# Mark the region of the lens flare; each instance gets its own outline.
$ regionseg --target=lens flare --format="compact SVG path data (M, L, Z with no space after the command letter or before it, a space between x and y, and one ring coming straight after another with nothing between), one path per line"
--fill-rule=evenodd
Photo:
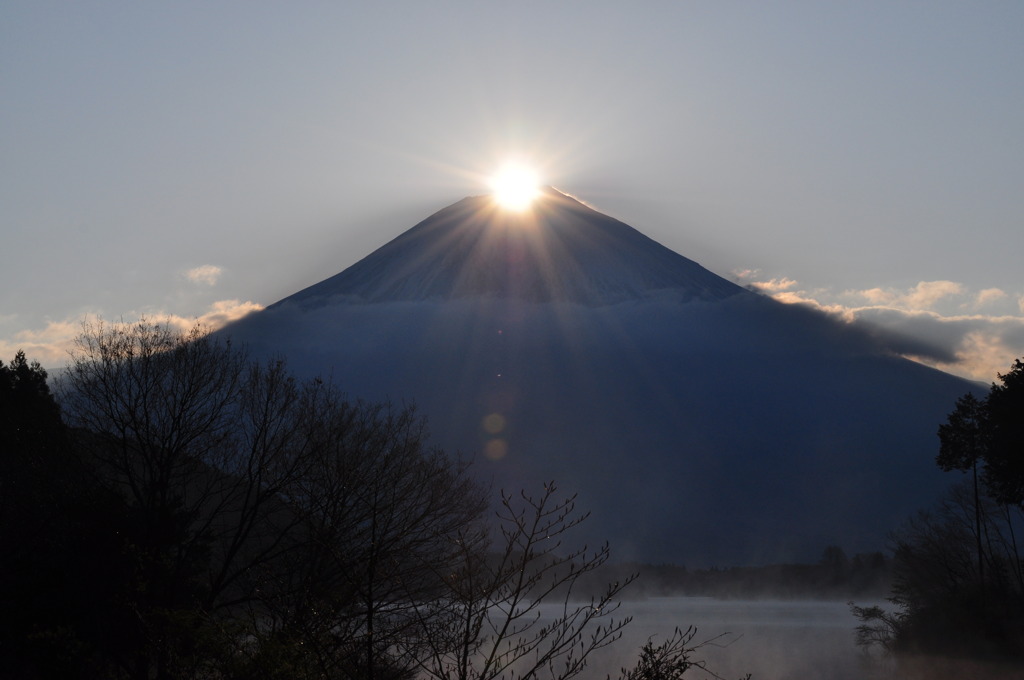
M488 433L493 435L501 432L505 427L505 420L504 416L498 413L491 413L484 418L482 424L484 430Z
M484 450L484 455L489 459L494 461L502 459L507 454L508 446L505 440L498 438L487 441Z

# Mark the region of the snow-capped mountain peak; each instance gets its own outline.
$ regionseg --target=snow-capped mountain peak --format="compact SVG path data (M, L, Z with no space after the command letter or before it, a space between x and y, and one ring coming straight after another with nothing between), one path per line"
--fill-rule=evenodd
M615 219L600 213L550 187L544 189L531 210L516 212L501 209L490 196L471 196L439 211L342 272L289 297L287 301L308 307L338 296L365 302L444 300L474 297L511 298L531 302L564 301L596 307L668 292L682 299L720 300L745 291Z

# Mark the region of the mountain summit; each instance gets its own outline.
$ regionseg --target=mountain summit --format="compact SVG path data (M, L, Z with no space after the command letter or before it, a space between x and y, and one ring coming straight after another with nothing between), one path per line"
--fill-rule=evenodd
M615 220L549 188L530 213L503 212L487 197L470 197L437 212L354 265L222 330L258 354L287 357L297 373L331 375L351 397L415 402L428 418L435 443L475 459L474 470L497 488L534 490L550 479L579 494L579 505L594 512L582 529L592 541L610 540L619 557L697 565L814 560L827 545L839 545L849 552L883 549L886 533L915 511L930 504L949 482L934 465L937 426L972 384L893 355L870 334L802 306L782 304L738 287Z
M545 188L530 210L519 212L503 210L488 196L469 197L439 211L341 273L291 296L288 300L307 306L319 304L341 295L362 302L444 300L479 297L509 298L532 302L561 301L596 306L613 304L669 291L683 299L719 300L745 291L619 221L595 211L551 187Z

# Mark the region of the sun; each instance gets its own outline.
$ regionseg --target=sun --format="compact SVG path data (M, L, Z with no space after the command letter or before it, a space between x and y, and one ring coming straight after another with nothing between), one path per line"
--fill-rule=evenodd
M533 169L518 163L508 163L500 168L491 178L490 183L495 201L505 209L515 211L523 211L530 207L533 202L540 194L540 182L538 174Z

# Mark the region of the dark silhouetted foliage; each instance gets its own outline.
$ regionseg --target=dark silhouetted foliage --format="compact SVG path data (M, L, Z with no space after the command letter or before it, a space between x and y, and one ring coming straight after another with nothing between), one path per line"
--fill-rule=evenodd
M939 429L940 449L936 462L943 470L971 472L970 483L955 486L941 503L910 520L893 535L894 564L893 613L878 607L854 608L854 614L863 622L857 633L862 644L878 644L893 650L972 656L1024 659L1024 566L1016 537L1024 528L1024 364L1018 359L1009 373L1000 375L1001 384L994 384L984 400L969 394L959 399L953 412Z
M992 385L988 395L981 400L969 394L958 400L955 409L939 429L940 447L937 462L945 470L972 470L982 465L982 477L989 494L999 502L1006 504L1024 505L1024 363L1018 358L1009 372L999 375L1000 382Z
M464 466L426 445L426 429L413 410L348 402L328 382L295 380L280 361L253 363L243 352L196 329L183 336L164 326L142 322L131 326L97 324L86 328L61 383L61 400L70 423L86 434L77 440L110 493L120 501L125 530L118 536L127 574L123 597L135 620L131 634L107 639L102 648L111 670L130 678L235 677L280 673L290 677L383 677L411 667L413 661L392 656L394 646L425 635L424 626L406 611L410 601L439 597L442 584L438 578L451 554L453 532L478 519L485 506L481 492L466 475Z
M693 659L693 655L706 645L715 644L718 638L697 643L693 643L697 633L697 628L691 626L686 631L676 628L673 635L659 644L655 644L653 640L648 640L642 648L636 664L632 669L622 669L620 677L623 680L680 680L689 669L698 669L714 679L721 677L708 670L705 661ZM750 680L751 676L747 674L742 680Z
M1024 506L1024 363L1018 358L1010 371L999 376L1001 384L993 384L986 402L988 435L986 460L986 482L998 502Z
M973 493L969 485L958 485L934 508L920 513L893 533L894 588L889 599L896 609L889 612L880 607L854 608L854 614L862 621L858 634L861 644L878 644L893 651L983 657L1020 657L1024 640L1024 581L1014 536L1024 519L1015 509L982 496L981 510L984 552L984 572L980 571L976 557L975 508Z
M119 644L130 644L129 620L132 614L122 606L127 570L120 544L127 520L117 498L96 482L91 467L78 457L48 386L46 371L19 352L8 367L0 363L0 578L0 597L6 614L0 618L0 666L16 677L94 677L104 664L96 641L105 635Z
M621 583L603 587L589 605L570 605L582 577L605 563L609 550L561 549L561 537L586 516L575 514L573 499L557 500L552 484L540 498L503 496L496 527L486 519L486 494L460 461L428 446L425 424L412 409L347 401L324 380L297 381L280 361L252 362L243 352L196 329L187 335L144 321L134 325L87 325L59 386L60 409L48 389L45 371L19 353L10 367L0 364L1 413L0 508L0 675L23 678L205 679L403 679L417 676L495 678L533 667L558 680L578 675L591 651L615 641L624 622L609 621ZM543 602L563 602L562 616L537 624L537 607ZM657 652L667 668L690 652L679 642Z

